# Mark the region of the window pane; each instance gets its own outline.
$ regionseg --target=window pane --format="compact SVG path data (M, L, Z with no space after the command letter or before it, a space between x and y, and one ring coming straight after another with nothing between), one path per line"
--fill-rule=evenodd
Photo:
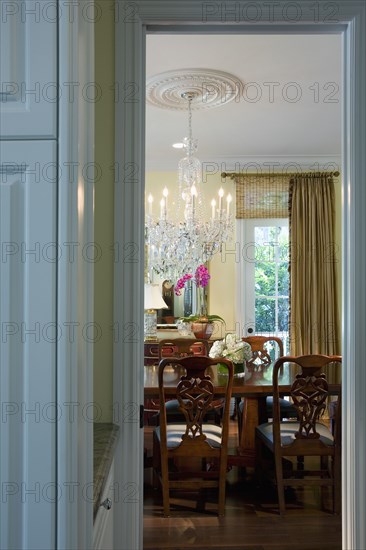
M256 295L269 296L274 296L276 291L275 278L275 264L268 262L256 262L255 269L255 291Z
M256 333L265 333L274 335L280 331L283 339L286 335L288 330L289 278L288 268L289 246L289 234L287 225L281 225L281 221L273 220L274 224L270 223L266 226L254 225L254 236L252 262L254 259L254 280L255 329ZM253 285L253 279L251 279L251 285Z
M282 234L282 230L279 236L279 251L278 258L279 256L279 261L288 263L289 259L289 250L288 235L288 231L286 234ZM286 228L281 228L284 229L288 229Z
M275 327L275 301L270 299L264 298L256 298L255 303L256 333L265 332L273 332Z
M280 331L284 331L284 332L288 330L289 316L289 301L286 297L286 299L281 299L281 297L278 301L278 330Z
M286 262L282 262L278 264L278 293L279 295L288 296L289 292L289 282L288 263Z

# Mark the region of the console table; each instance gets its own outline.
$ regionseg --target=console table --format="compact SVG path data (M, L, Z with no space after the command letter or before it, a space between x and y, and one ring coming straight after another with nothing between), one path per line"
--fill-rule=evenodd
M170 339L173 343L175 338L182 338L176 330L172 338L170 334L167 336L164 335L164 338L160 338L156 341L148 341L144 342L144 365L149 366L158 365L158 351L159 341L164 339L165 340ZM210 348L215 340L207 340ZM202 341L201 339L196 341ZM191 339L190 337L186 339Z

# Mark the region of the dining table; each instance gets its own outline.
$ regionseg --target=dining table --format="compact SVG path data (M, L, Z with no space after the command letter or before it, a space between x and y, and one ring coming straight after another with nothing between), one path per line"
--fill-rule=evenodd
M244 397L241 433L237 448L229 451L228 464L232 466L255 467L255 428L260 424L267 421L266 397L273 394L272 375L273 363L265 367L251 368L245 367L245 371L242 376L234 376L232 394L237 404ZM150 400L159 397L158 376L158 364L144 366L144 398ZM184 369L178 365L165 368L164 382L165 394L167 398L174 398L177 384L184 373ZM219 397L224 395L228 377L218 372L217 367L213 366L208 369L214 387L215 395ZM279 388L281 397L289 394L294 377L291 370L285 366L279 374ZM332 383L329 387L330 392L335 395L340 394L340 385Z

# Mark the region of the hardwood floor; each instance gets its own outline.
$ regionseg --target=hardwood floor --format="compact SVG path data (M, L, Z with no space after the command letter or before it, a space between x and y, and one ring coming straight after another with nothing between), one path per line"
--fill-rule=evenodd
M144 550L171 549L178 550L190 548L201 550L216 548L235 550L341 550L341 517L321 510L319 488L308 487L304 489L288 490L286 497L287 509L285 517L281 518L278 513L276 490L270 486L260 490L252 480L250 471L245 475L241 475L234 467L228 475L226 509L226 516L220 519L216 514L216 493L206 493L204 500L198 500L197 493L187 494L177 493L173 501L171 517L163 518L161 493L152 489L149 469L146 470L146 478L144 504ZM236 423L232 421L230 441L235 445L236 437ZM151 437L148 433L144 444L151 448Z

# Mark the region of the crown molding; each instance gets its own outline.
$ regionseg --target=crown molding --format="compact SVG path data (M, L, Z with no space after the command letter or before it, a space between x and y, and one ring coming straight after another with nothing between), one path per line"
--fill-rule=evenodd
M298 170L333 171L341 171L341 154L338 155L283 155L279 156L267 155L245 155L238 157L231 157L231 156L211 158L200 156L203 173L212 175L223 172L241 172L245 173L266 172L285 170L295 172ZM157 160L149 163L146 167L146 172L171 172L177 170L178 160L171 159L162 163Z

